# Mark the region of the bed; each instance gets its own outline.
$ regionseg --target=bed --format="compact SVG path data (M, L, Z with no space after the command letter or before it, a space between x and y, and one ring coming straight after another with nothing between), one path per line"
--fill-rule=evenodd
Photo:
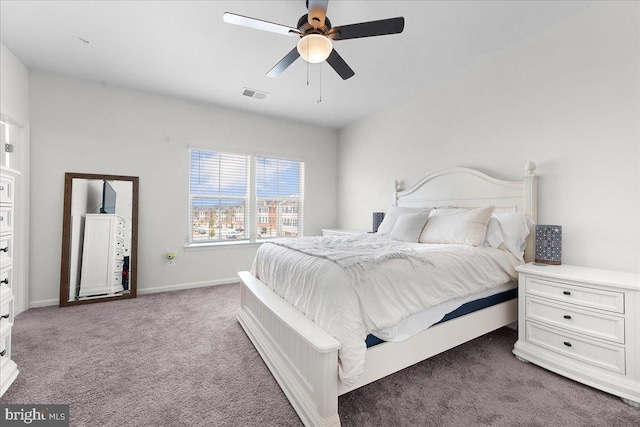
M339 375L338 353L343 344L291 305L249 271L239 272L241 283L241 306L237 316L240 323L305 425L314 426L340 426L338 411L338 396L370 383L517 320L517 299L508 300L435 325L405 340L394 342L385 342L367 349L363 369L355 381L341 382ZM494 207L494 212L519 212L536 221L537 217L537 178L534 164L530 161L526 166L526 174L521 181L506 181L494 178L475 170L464 168L450 168L430 174L411 187L403 190L396 181L394 186L393 205L405 207L445 206L468 208ZM524 260L530 260L533 253L533 239L529 238Z

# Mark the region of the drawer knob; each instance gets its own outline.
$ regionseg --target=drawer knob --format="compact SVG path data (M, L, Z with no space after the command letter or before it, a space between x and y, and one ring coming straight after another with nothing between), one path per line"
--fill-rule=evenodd
M7 247L1 248L0 247L0 251L7 253L9 249L8 245Z
M566 295L571 295L571 292L569 291L563 291L563 294Z
M9 280L8 277L6 278L1 281L0 282L0 283L5 284L9 285L7 284L9 284Z
M9 314L8 312L6 315L0 316L0 319L8 319L10 315Z
M564 344L566 346L570 347L573 345L569 342L565 341Z
M3 221L4 219L4 217L2 216L0 216L0 221Z
M563 315L564 319L570 320L571 318L571 316L569 315L564 315L564 317Z
M0 357L2 357L6 354L6 350L2 350L4 351L0 352Z

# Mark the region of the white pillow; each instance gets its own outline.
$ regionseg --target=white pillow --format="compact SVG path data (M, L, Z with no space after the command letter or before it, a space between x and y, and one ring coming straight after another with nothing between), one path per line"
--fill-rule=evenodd
M497 219L495 213L490 219L487 226L487 230L484 243L484 246L489 246L494 248L498 248L504 241L504 236L499 223Z
M407 242L417 243L420 235L429 217L429 212L420 212L418 213L406 213L399 216L390 234L390 239Z
M532 219L521 213L502 213L492 215L498 223L502 232L504 240L500 246L500 247L509 251L515 255L518 259L522 260L526 244L526 239L530 232L530 228L536 223Z
M401 207L392 205L389 209L384 218L381 224L379 225L377 233L383 235L387 235L391 233L396 222L401 214L410 213L420 213L418 212L428 213L430 209L426 208L421 208Z
M424 243L437 243L464 244L474 246L480 246L484 241L488 222L495 207L491 206L489 207L467 210L469 209L440 209L432 210L428 220L419 238L419 242Z

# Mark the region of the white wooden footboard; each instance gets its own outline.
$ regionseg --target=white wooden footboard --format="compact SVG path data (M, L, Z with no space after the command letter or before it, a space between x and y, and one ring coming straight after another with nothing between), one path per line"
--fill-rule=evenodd
M247 271L238 273L241 280L241 306L237 318L303 422L306 426L339 426L338 405L338 351L341 346L338 341L285 301Z
M338 387L338 395L344 394L448 350L504 326L517 321L518 299L512 299L433 326L406 340L398 342L385 342L372 347L367 350L364 372L353 386L347 387L340 381Z
M517 320L517 299L507 301L434 326L405 341L384 343L368 349L365 364L365 371L353 387L345 387L338 377L338 351L341 346L339 342L284 300L250 273L245 271L239 273L241 281L241 307L237 316L240 323L305 425L310 426L339 426L338 407L338 396L363 386Z

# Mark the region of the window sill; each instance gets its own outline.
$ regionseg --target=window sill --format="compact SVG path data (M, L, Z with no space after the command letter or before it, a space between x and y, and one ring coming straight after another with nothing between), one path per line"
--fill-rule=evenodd
M255 247L259 246L264 242L251 242L247 240L240 241L224 241L216 242L196 243L192 243L184 245L185 251L202 250L206 250L220 248L238 248Z

